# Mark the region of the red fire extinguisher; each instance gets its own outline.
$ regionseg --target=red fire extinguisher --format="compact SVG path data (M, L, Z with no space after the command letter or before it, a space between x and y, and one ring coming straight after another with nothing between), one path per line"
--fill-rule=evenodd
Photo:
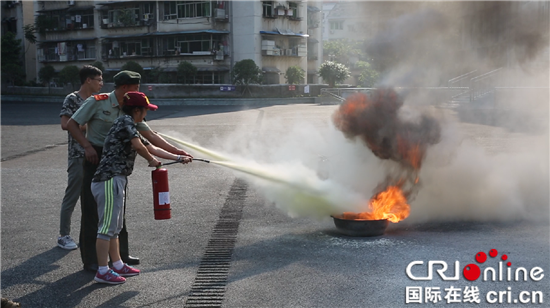
M170 198L168 180L168 173L167 169L159 167L152 171L153 194L154 206L154 216L156 220L170 219L171 217Z

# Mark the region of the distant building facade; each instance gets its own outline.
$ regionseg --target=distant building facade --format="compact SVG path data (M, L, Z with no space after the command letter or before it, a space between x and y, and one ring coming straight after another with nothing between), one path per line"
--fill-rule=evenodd
M211 84L231 84L231 71L236 62L251 58L264 72L264 83L273 84L285 83L284 74L289 66L298 66L306 72L316 71L319 66L321 48L308 48L308 43L319 39L321 33L308 26L308 12L315 11L309 1L35 1L36 23L38 27L37 68L50 64L59 72L65 65L77 65L90 64L96 61L102 62L108 74L118 72L125 63L132 61L139 63L144 69L146 77L150 81L161 75L164 82L175 82L178 64L184 61L194 64L198 71L196 76L187 76L184 83ZM309 78L303 82L316 82L315 78Z
M9 31L14 33L17 39L21 40L21 50L23 57L22 61L23 63L26 75L26 80L33 80L37 77L36 62L36 49L34 45L26 40L23 31L25 25L34 24L34 16L33 1L25 1L17 0L15 1L0 1L1 5L1 14L2 24L1 22L2 35Z

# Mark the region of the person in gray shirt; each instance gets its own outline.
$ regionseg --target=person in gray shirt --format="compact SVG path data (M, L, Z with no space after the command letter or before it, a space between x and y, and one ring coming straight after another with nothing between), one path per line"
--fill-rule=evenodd
M61 205L60 218L59 236L57 240L57 245L61 248L70 250L79 248L70 235L71 227L71 219L77 202L80 196L83 176L83 172L84 150L81 145L72 138L71 134L67 132L68 136L68 165L67 169L68 177L68 182ZM67 131L67 124L71 117L81 106L84 101L94 93L99 92L103 86L102 71L94 66L86 65L80 69L79 74L81 84L80 89L67 95L62 105L60 114L61 122L61 128ZM85 132L85 125L78 127Z

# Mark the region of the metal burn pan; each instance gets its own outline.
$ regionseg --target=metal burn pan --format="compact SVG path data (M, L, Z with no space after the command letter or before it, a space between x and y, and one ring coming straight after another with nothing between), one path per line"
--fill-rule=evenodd
M378 220L357 220L343 219L342 216L338 216L332 215L333 220L336 227L338 231L346 235L356 237L362 237L379 236L383 235L389 223L388 219Z

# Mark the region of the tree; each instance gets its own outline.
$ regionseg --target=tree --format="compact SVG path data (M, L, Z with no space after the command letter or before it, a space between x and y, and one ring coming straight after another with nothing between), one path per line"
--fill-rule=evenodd
M24 36L28 43L29 43L25 51L25 55L28 50L31 44L36 44L37 39L35 33L36 33L36 29L35 25L31 24L28 24L24 26Z
M250 84L257 84L261 83L261 76L262 72L260 68L255 64L254 60L250 59L247 59L236 62L233 69L233 78L234 84L239 85L244 85L248 86Z
M103 72L104 75L105 73L105 69L102 62L100 61L95 61L95 62L91 64L93 66L99 69Z
M326 61L321 64L318 74L324 81L328 82L329 87L334 87L336 83L339 83L347 79L350 75L348 68L342 64L330 61Z
M41 34L45 34L47 29L48 30L55 28L57 24L55 20L51 17L44 15L38 15L36 18L35 22L35 26Z
M14 32L6 32L1 39L1 62L2 80L6 81L13 85L20 85L24 84L25 72L23 68L23 64L21 60L21 40L16 38Z
M185 61L178 63L177 72L177 77L178 83L194 83L195 77L197 73L197 69L194 65L189 62Z
M135 17L136 15L134 11L132 10L119 10L118 13L118 19L120 23L124 26L131 26L136 25L136 21Z
M350 63L350 59L365 59L367 55L363 51L363 41L347 40L342 39L340 40L334 40L323 43L323 54L329 56L329 60L347 64L347 65L351 65L354 63Z
M138 63L134 61L128 61L128 62L124 64L121 68L121 70L127 70L136 72L143 76L144 71L142 66Z
M151 78L152 79L148 82L159 83L165 83L165 82L161 82L162 79L164 81L164 79L160 77L167 74L162 74L164 73L164 69L163 68L159 66L155 66L151 71L149 74L149 75Z
M234 84L239 85L244 85L242 92L243 96L247 93L251 96L251 92L249 86L251 84L260 84L262 80L262 72L260 68L255 64L254 60L250 59L245 59L235 63L232 76Z
M55 71L54 67L50 65L46 65L39 70L38 75L40 81L47 84L50 92L51 88L50 83L55 75Z
M79 69L77 66L73 65L68 65L70 66L65 66L59 73L59 81L64 84L66 84L70 83L72 86L73 90L76 90L76 86L80 84Z
M299 84L304 80L305 74L304 70L301 67L297 66L290 66L286 71L285 75L285 79L286 79L288 84Z
M378 79L379 73L371 67L371 65L367 62L363 61L359 61L355 64L360 71L359 81L361 85L361 86L365 87L370 88L374 87Z

